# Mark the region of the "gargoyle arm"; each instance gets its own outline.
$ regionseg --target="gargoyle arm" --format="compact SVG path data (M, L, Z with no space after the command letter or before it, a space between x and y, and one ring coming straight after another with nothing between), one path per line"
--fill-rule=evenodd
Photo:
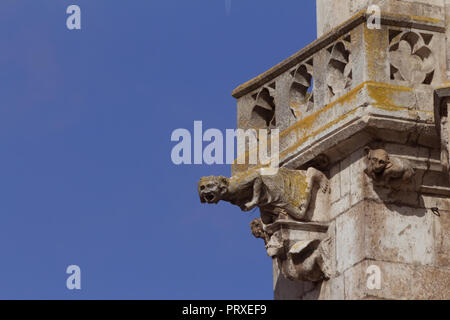
M312 191L314 187L318 184L321 190L325 193L328 189L328 184L326 176L318 170L312 167L309 167L306 173L306 182L307 188L306 186L305 194L306 198L300 206L300 208L293 208L293 210L289 210L289 214L295 219L299 220L303 220L309 208L310 203L312 198Z
M258 177L254 180L253 189L253 195L251 201L247 203L243 206L242 210L246 211L250 211L251 210L257 206L260 200L263 182L261 178L262 177Z

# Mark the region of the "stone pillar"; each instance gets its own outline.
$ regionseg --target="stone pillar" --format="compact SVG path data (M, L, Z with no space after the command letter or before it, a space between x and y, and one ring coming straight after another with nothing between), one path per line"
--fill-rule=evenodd
M267 177L260 172L261 164L234 165L231 179L220 177L203 178L199 184L199 194L203 202L229 201L246 211L259 206L261 218L254 221L251 227L254 237L262 238L274 266L274 295L276 299L450 299L450 206L448 101L450 96L447 79L448 54L446 17L449 0L317 0L319 39L271 69L235 89L232 94L238 101L238 129L280 129L280 171L275 175ZM367 25L370 15L366 11L368 5L376 3L381 9L381 25L375 29Z

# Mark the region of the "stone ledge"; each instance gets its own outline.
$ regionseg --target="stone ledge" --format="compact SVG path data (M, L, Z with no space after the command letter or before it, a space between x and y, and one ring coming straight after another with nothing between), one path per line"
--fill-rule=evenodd
M322 153L327 154L335 162L334 156L339 156L339 149L346 140L351 139L347 144L353 145L353 150L366 144L375 137L390 142L406 143L411 133L415 133L418 137L417 143L422 146L434 148L439 148L436 130L434 124L434 111L432 105L422 106L425 110L419 109L415 106L409 104L416 100L414 89L406 87L377 82L369 81L361 84L341 97L299 121L280 133L280 165L292 169L298 169ZM233 173L249 169L247 165L235 165L233 167ZM442 170L439 163L432 163L432 170ZM249 153L258 151L253 149Z
M332 152L328 148L338 148L341 143L354 144L354 150L349 150L349 152L356 150L368 141L368 139L361 140L359 136L350 139L356 135L364 132L371 128L373 129L398 128L406 131L418 128L431 128L434 132L434 124L419 123L412 119L400 119L393 116L391 117L380 115L373 113L366 115L361 112L356 112L354 116L346 122L342 123L333 130L321 136L319 135L312 138L308 141L299 146L293 151L282 157L281 165L288 168L296 168L301 167L306 163L312 160L319 154ZM433 161L433 169L437 171L442 171L442 164ZM422 162L421 167L427 168L427 162ZM413 162L420 162L418 159Z
M326 233L328 229L328 224L323 223L311 222L304 222L285 220L286 221L280 220L272 224L265 227L265 230L271 233L275 232L281 229L286 229L304 231L310 231L315 232Z

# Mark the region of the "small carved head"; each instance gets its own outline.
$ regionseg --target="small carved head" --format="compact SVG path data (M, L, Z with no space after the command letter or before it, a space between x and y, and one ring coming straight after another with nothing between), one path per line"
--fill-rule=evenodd
M371 149L367 147L364 149L367 155L368 164L369 170L376 174L382 174L387 167L389 167L390 163L389 155L388 154L385 150L381 149L371 150Z
M268 256L273 257L281 257L285 256L285 248L283 238L281 231L277 231L272 235L271 235L266 244L266 248Z
M264 235L263 225L261 219L257 218L257 219L252 220L250 224L251 230L252 233L255 238L258 238L265 239L265 233Z
M221 176L210 176L208 177L202 177L198 184L198 191L201 203L206 203L215 204L219 202L228 191L228 186L229 182L228 178Z

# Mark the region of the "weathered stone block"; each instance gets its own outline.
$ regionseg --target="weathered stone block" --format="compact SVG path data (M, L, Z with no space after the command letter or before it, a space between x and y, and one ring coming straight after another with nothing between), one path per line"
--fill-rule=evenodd
M435 258L433 223L433 216L429 214L422 208L399 207L394 205L385 206L385 204L365 201L358 204L336 219L336 255L338 272L343 272L364 259L368 259L426 265L432 265Z
M360 149L351 154L351 172L350 177L351 193L350 200L351 198L350 206L353 206L362 201L367 194L370 194L368 188L372 188L368 184L366 175L364 174L364 170L366 166L364 161L365 155L362 149Z
M424 265L433 263L434 257L433 217L423 209L407 207L400 207L393 205L378 204L372 203L367 209L365 213L366 218L365 223L365 257L376 260L398 262Z
M342 160L340 165L341 187L341 197L343 197L349 194L350 193L351 179L351 161L350 157L348 157L343 160Z
M416 266L408 264L396 263L381 261L364 260L348 270L344 274L345 299L349 300L362 299L383 299L406 300L415 299L420 300L427 299L448 300L450 296L450 270L432 267ZM374 275L369 272L369 267L378 267L380 280L379 287L372 287L368 285Z
M359 300L367 297L366 291L367 287L366 283L367 283L366 275L367 265L367 261L362 261L351 268L345 271L344 276L344 290L345 300Z
M394 300L409 299L412 295L412 279L414 275L414 267L409 265L389 262L366 260L346 271L344 275L345 295L345 299L351 300L362 299L396 299ZM372 277L376 277L379 276L379 287L376 286L377 284L371 286ZM378 269L379 273L375 274L370 272L373 267Z
M330 180L329 178L330 184L330 201L331 203L335 203L337 201L341 198L340 187L340 164L339 162L335 164L330 168Z
M435 265L441 267L445 267L450 269L450 211L440 211L440 216L434 215L433 218L434 222L435 238L435 242L436 260Z
M331 205L330 215L330 219L334 219L348 210L351 206L351 198L348 194Z
M320 297L319 295L319 300L344 300L345 298L344 283L344 275L340 275L340 276L334 278L327 281L324 281L321 286Z
M411 286L412 292L411 298L421 300L450 300L450 270L446 269L441 269L433 267L417 267L412 278L412 282Z
M367 261L367 267L374 265L380 268L380 277L381 275L380 289L370 289L366 287L367 296L372 296L376 298L383 299L408 300L412 295L411 293L412 289L411 284L414 274L414 268L412 265L397 263L373 261ZM368 274L366 273L365 276L367 280Z
M364 203L360 203L336 219L336 249L337 271L341 273L364 259L364 229L365 211L368 210L368 206Z

